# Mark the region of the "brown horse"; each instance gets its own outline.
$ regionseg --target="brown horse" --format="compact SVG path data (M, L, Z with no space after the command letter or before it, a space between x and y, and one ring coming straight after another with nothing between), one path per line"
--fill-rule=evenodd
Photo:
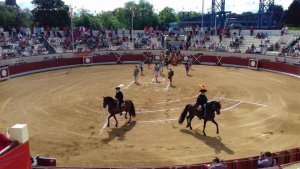
M130 100L125 100L125 105L118 109L116 100L111 97L107 96L108 97L103 97L103 106L105 109L107 105L108 107L108 111L110 114L110 116L108 118L107 127L109 127L109 121L111 117L115 117L114 118L116 122L116 127L118 127L118 122L115 116L116 114L120 114L124 111L126 112L125 117L127 120L127 113L129 113L129 121L126 123L130 123L131 121L131 116L134 117L136 116L135 109L133 102Z
M192 119L196 116L200 117L204 119L204 123L203 132L204 136L206 136L205 130L206 126L206 122L209 121L213 122L216 125L217 129L217 134L219 134L219 130L217 122L214 120L215 116L215 111L219 116L220 114L221 105L220 102L214 101L212 101L206 104L206 117L203 117L203 113L198 111L194 106L195 105L187 104L181 115L178 122L181 124L184 122L185 116L187 120L187 127L186 125L187 129L189 126L190 130L192 130L192 126L191 125ZM190 113L187 115L188 111Z

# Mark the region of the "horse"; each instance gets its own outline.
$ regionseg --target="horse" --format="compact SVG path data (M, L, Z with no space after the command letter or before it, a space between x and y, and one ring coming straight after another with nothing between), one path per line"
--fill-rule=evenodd
M123 110L124 111L126 112L125 117L127 120L127 113L129 113L129 121L126 123L130 123L131 121L131 117L135 117L136 115L135 108L133 102L130 100L124 100L125 104L123 107L122 105L120 109L117 108L117 103L115 99L111 97L107 96L108 97L103 97L103 106L105 109L107 105L108 107L108 111L110 114L110 116L108 118L107 127L109 127L109 121L111 117L115 117L114 118L116 122L116 127L118 127L118 122L115 116L117 114L123 115L122 114Z
M206 116L207 117L203 118L203 112L199 112L195 107L195 106L191 104L187 104L185 107L185 108L181 114L181 115L178 121L180 125L181 124L183 123L185 118L187 119L187 127L186 125L187 129L189 127L191 131L192 129L191 123L194 116L197 116L204 119L204 123L203 132L204 136L206 136L205 129L207 120L212 122L216 125L217 129L217 134L219 134L219 132L218 123L214 120L215 116L215 112L219 115L220 115L221 103L217 101L212 101L208 103L207 103L204 111L206 111ZM187 115L188 111L189 113L187 117Z

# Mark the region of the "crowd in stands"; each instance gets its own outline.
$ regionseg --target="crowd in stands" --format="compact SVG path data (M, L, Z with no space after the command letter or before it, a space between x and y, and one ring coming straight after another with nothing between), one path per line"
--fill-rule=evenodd
M46 54L48 53L44 45L40 36L38 36L34 31L32 34L32 30L28 28L23 27L17 28L19 29L13 28L8 31L3 31L5 30L1 27L0 27L0 58L5 59L18 57L25 56L30 56L35 55Z
M231 34L231 30L228 28L225 29L221 28L214 29L208 28L202 28L198 26L188 26L176 31L171 27L162 32L158 27L145 27L143 31L138 31L126 30L125 28L119 29L111 27L110 29L103 28L95 29L91 29L84 27L75 27L73 30L68 27L61 28L52 26L54 27L33 27L32 29L23 27L6 30L0 27L0 59L6 59L25 56L31 56L45 54L49 54L49 49L48 44L55 52L60 53L71 51L94 50L92 51L107 50L150 49L168 49L193 50L210 51L227 52L232 51L241 53L240 47L244 42L244 38L241 34L241 29L237 32ZM257 46L253 43L244 53L262 53L267 50L276 51L282 48L279 43L271 44L267 32L260 32L256 34L256 38L261 40L261 44ZM295 57L299 57L299 44L289 50L288 55ZM282 30L283 34L287 34L289 28L285 27ZM230 38L230 42L225 43L223 38ZM253 26L250 30L250 35L253 35L254 29ZM170 40L166 40L168 36Z
M296 43L294 43L296 44L292 46L288 48L288 50L286 54L285 52L285 56L288 56L294 58L300 58L300 40Z

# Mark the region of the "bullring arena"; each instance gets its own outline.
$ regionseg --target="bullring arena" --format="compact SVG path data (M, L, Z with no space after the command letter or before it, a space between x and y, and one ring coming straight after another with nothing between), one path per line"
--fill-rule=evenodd
M280 62L272 62L273 56L265 56L270 60L257 60L256 64L260 70L247 69L249 65L249 57L224 57L201 55L194 53L193 57L194 63L190 72L191 76L186 76L184 65L170 66L175 72L174 81L174 87L169 86L167 76L159 76L160 83L153 82L153 71L145 65L145 76L140 76L138 86L133 83L133 71L135 63L140 60L145 61L150 57L149 52L141 51L135 54L117 53L102 53L97 56L88 56L66 57L59 60L40 61L1 68L8 70L10 79L0 83L0 102L1 118L0 128L3 129L16 123L28 124L30 136L30 151L32 155L37 154L43 156L56 158L58 166L113 167L132 167L189 165L210 162L213 157L218 156L225 160L240 159L259 155L263 151L277 152L299 147L300 124L299 103L300 93L299 66L284 64ZM215 126L212 122L207 123L206 132L207 136L203 136L202 132L203 122L194 117L193 124L193 132L185 128L186 122L180 126L177 121L185 105L194 103L198 94L198 84L205 84L208 91L207 95L209 99L221 101L222 106L221 115L216 117L221 132L217 135ZM120 125L115 128L115 120L111 118L111 126L107 128L107 118L109 114L103 106L103 96L114 96L114 87L121 84L125 99L133 100L137 114L131 123L127 124L124 116L116 115ZM285 75L277 72L286 72L293 76ZM274 72L260 71L268 69ZM123 64L112 65L118 62ZM87 59L93 61L86 63ZM167 69L163 74L167 75ZM41 73L35 72L46 71Z

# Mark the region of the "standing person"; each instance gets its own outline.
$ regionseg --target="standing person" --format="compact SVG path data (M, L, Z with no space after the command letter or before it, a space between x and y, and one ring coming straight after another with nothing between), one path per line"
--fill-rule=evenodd
M148 58L148 69L151 69L150 65L151 66L153 56L149 57Z
M138 84L138 78L139 70L137 66L135 66L134 73L135 84Z
M155 63L154 70L155 80L158 84L158 80L157 77L158 79L158 74L160 70L159 69L158 65L156 64Z
M197 96L197 101L195 105L198 111L200 111L201 114L203 110L204 114L203 112L204 115L203 116L204 120L206 117L206 111L204 110L204 106L206 105L208 100L206 94L207 90L206 90L204 85L199 85L200 91L200 93L198 97ZM198 117L201 121L201 115L199 118L199 115Z
M167 54L165 58L165 63L167 70L169 70L168 66L170 62L169 56Z
M142 61L140 61L140 64L139 64L141 72L141 76L144 76L143 69L144 71L144 62Z
M190 64L188 60L185 64L186 74L188 76L189 76L189 72Z
M253 26L251 26L250 29L250 36L253 36L254 30Z
M170 69L168 73L168 78L170 82L170 86L173 86L173 81L174 71L170 68Z
M163 76L164 76L163 73L164 61L160 61L159 63L160 75Z
M120 89L122 89L118 86L114 89L116 89L116 93L115 98L117 101L117 107L119 111L121 110L121 105L124 101L123 100L123 96L124 98L123 94ZM122 112L121 113L120 111L120 115L122 115Z
M192 67L191 69L193 62L193 57L191 55L188 60L189 66L189 70L192 70Z

